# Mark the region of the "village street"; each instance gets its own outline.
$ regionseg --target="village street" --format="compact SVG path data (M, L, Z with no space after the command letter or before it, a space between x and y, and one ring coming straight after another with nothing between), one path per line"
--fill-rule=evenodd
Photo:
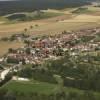
M1 72L0 77L1 80L4 80L6 76L10 71L10 68L6 69L5 70Z

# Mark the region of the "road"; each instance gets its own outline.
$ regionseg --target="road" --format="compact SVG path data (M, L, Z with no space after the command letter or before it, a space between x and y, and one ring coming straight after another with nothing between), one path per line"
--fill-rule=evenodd
M0 76L1 80L4 80L6 76L10 71L10 67L9 69L5 69L5 70L1 72Z

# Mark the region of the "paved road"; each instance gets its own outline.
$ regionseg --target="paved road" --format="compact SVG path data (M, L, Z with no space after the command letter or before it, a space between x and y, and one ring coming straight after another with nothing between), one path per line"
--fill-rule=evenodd
M10 67L9 69L5 69L5 70L1 72L0 77L3 81L4 80L6 75L10 72Z

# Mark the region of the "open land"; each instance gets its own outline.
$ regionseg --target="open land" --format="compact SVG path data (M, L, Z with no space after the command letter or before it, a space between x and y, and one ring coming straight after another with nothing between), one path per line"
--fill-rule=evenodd
M47 10L43 10L43 12L48 13L46 12L51 13L57 13L58 15L57 17L57 15L53 17L49 18L42 19L38 20L29 21L25 22L13 22L15 23L11 22L9 23L7 19L1 17L0 24L0 38L5 37L10 36L17 33L23 33L25 28L27 28L27 30L26 34L28 34L36 36L50 34L55 34L60 33L65 30L67 31L70 30L78 30L88 28L95 27L100 25L100 17L99 13L100 8L98 7L88 7L88 14L86 9L84 12L85 13L80 14L74 13L72 13L73 11L78 9L78 8L59 10L50 10L52 9ZM18 48L19 47L21 46L20 43L15 44L15 45L13 45L14 43L11 44L6 42L4 43L3 44L5 44L5 47L1 49L0 50L0 51L4 51L0 53L2 54L1 55L5 53L7 51L8 47L12 47L12 44L15 49L17 44ZM31 28L30 30L30 26L33 26L32 30ZM1 43L0 41L0 45L2 45L2 41ZM34 25L38 25L38 27L37 27ZM18 45L19 44L19 46Z
M5 90L13 92L17 95L17 100L24 100L19 98L25 97L25 100L30 96L36 97L37 93L39 94L37 97L41 97L41 96L45 97L49 94L52 98L52 94L58 95L55 93L62 93L60 97L68 97L67 99L70 100L77 98L87 98L86 100L91 100L91 98L94 100L100 100L100 77L99 79L100 73L100 36L100 17L99 13L100 8L90 7L85 6L81 8L58 10L53 10L49 9L47 10L43 10L43 12L57 14L57 16L29 21L15 21L17 22L9 21L5 21L5 19L1 20L0 29L0 39L1 37L0 46L0 56L7 54L1 58L1 76L8 68L9 72L7 73L12 73L10 78L5 85L1 85L0 90L4 89ZM5 64L10 65L6 67L7 69L2 69ZM6 75L8 76L11 74L3 75L6 80ZM12 35L14 40L10 42ZM9 40L4 41L6 36ZM46 35L50 35L47 38ZM51 98L50 100L56 100ZM69 99L70 96L72 99ZM9 52L7 52L9 48ZM64 92L66 96L64 96ZM42 95L40 94L44 94L44 96ZM4 21L4 23L1 22ZM2 76L1 79L2 81ZM42 99L37 99L40 100ZM44 99L47 100L49 99Z
M15 48L16 49L20 47L23 47L24 44L21 42L1 42L0 40L0 56L5 55L3 54L7 53L9 48Z

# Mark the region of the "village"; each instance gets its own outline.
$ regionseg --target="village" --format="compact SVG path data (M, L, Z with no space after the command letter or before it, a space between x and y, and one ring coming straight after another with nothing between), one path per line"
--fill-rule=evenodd
M25 36L25 38L23 38L23 35L17 34L14 36L17 41L24 41L25 44L26 45L21 48L17 49L11 48L9 48L8 53L4 55L4 56L0 58L0 79L3 80L4 80L5 76L14 69L13 71L16 71L20 69L21 65L30 64L38 65L43 63L46 60L50 59L54 60L58 59L66 54L66 52L70 52L70 55L73 56L79 56L81 52L82 53L87 54L89 52L95 51L99 51L100 49L100 28L98 27L94 27L96 28L89 29L85 29L77 31L63 31L62 33L54 35L50 35L38 37L30 36ZM6 66L10 65L8 66L10 67L2 67L6 65ZM98 38L99 36L99 40Z

